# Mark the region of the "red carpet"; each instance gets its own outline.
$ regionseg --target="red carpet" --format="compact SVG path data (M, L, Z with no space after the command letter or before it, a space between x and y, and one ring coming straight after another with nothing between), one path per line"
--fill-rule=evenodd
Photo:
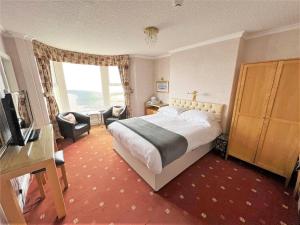
M210 153L201 159L157 193L153 193L148 185L112 150L111 138L104 128L94 128L89 136L85 136L73 144L66 142L59 144L64 147L66 166L70 187L64 193L67 215L62 221L56 221L56 214L50 192L46 184L46 199L38 204L34 204L40 196L35 180L31 184L27 201L27 209L32 208L25 216L27 224L108 224L112 225L121 224L186 224L237 225L241 224L256 225L300 225L297 214L296 203L292 196L292 190L286 190L283 185L283 180L275 176L244 164L236 160L224 160L214 153Z

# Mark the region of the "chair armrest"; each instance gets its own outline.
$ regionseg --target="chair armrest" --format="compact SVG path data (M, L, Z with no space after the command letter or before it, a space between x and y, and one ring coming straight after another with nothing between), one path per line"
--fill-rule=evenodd
M62 135L62 136L67 137L72 137L74 136L74 132L75 124L68 122L70 121L64 120L65 119L59 117L58 115L57 117L56 117L59 128Z
M61 125L65 127L67 127L71 129L73 129L75 126L76 125L72 123L59 117L57 117L57 121L59 125Z
M90 117L86 115L75 112L71 112L73 113L75 117L78 122L83 123L90 124Z
M108 118L112 116L112 106L111 108L107 110L104 112L103 113L103 117L104 121Z
M127 107L124 107L123 111L121 112L118 118L121 120L122 119L126 119L127 117Z

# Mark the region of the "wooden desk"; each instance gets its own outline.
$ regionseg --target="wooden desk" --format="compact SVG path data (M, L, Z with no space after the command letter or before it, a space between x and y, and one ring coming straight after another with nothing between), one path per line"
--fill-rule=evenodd
M0 191L0 202L9 224L26 224L26 222L19 206L15 192L12 188L10 179L26 174L39 169L45 168L48 175L48 184L50 185L57 213L59 219L65 217L66 213L63 197L56 169L54 158L54 149L55 149L52 125L48 125L41 128L39 140L29 143L25 146L22 147L18 146L9 146L0 162L0 182L1 186Z

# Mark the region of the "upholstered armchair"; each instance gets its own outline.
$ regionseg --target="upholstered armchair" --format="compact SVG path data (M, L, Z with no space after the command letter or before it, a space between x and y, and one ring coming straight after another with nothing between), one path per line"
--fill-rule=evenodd
M87 116L79 113L73 112L66 112L68 113L64 113L58 114L56 118L57 118L58 125L61 133L64 138L70 138L75 142L77 138L81 135L86 132L89 134L90 128L91 128L90 123L90 117ZM75 124L72 123L63 118L65 116L70 113L71 113L75 116L77 123Z
M127 107L125 106L114 106L114 107L118 107L123 108L123 109L119 115L120 116L116 117L112 115L113 109L114 108L112 107L103 113L103 117L104 123L106 127L106 129L108 125L115 121L125 119L127 118Z

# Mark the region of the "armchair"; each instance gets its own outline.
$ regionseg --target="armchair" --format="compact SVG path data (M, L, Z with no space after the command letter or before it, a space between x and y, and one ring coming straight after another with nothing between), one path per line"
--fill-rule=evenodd
M87 116L79 113L73 112L69 112L65 113L62 113L57 115L56 119L61 133L64 138L70 138L75 142L77 138L81 135L86 132L89 134L91 126L90 123L90 118ZM64 119L64 116L68 114L71 113L75 116L77 123L75 124L71 123L68 121Z
M108 125L113 122L119 120L126 119L127 117L127 107L125 106L114 106L114 107L118 107L123 108L123 109L119 116L118 117L114 117L112 114L113 106L109 109L103 113L103 117L104 123L106 127L106 129Z

